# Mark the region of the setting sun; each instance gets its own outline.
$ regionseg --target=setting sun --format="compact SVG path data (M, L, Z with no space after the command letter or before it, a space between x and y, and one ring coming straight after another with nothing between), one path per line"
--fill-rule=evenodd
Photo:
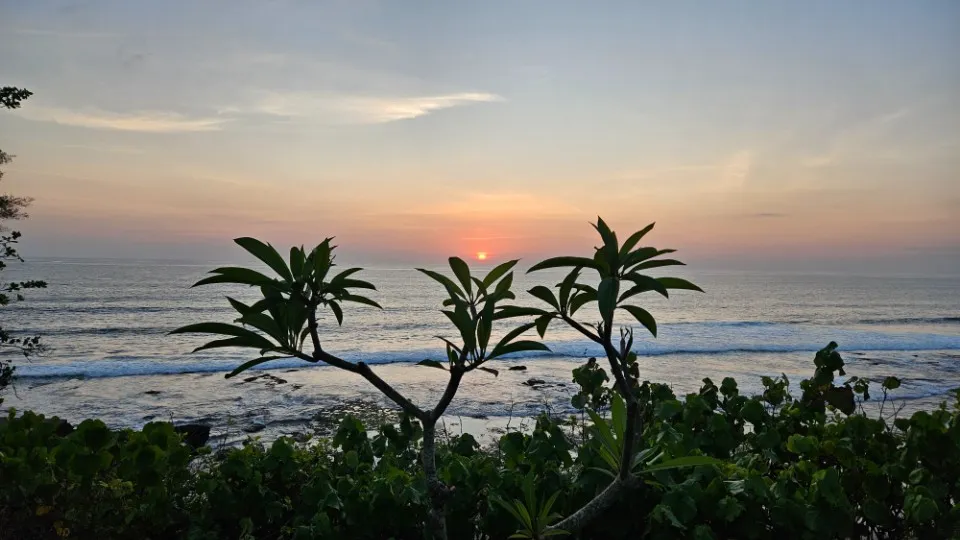
M481 251L476 253L476 258L481 261L485 260L489 257L488 256L487 252Z

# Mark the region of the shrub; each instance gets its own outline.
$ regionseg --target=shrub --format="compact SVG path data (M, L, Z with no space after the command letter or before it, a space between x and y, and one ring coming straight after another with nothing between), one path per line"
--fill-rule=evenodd
M960 393L953 404L903 417L868 415L859 406L849 413L832 404L791 394L785 377L764 379L762 395L744 397L733 379L705 380L699 391L678 397L665 385L643 381L636 390L641 429L637 446L676 456L706 455L723 463L682 468L647 466L643 485L627 490L573 536L584 539L683 538L955 538L960 522ZM59 422L28 412L0 421L0 538L275 538L423 538L430 505L426 478L419 464L423 426L408 414L397 424L381 426L371 437L358 419L345 418L333 438L299 444L283 437L267 445L257 440L215 453L192 453L168 423L150 423L140 431L111 430L95 419L83 422L70 434L58 433ZM541 414L530 433L511 432L501 436L495 448L483 449L469 433L437 442L437 476L451 489L446 508L450 537L503 539L515 534L533 538L562 533L548 527L558 516L574 514L607 488L619 462L610 459L625 417L624 405L599 376L586 378L578 370L581 395L608 395L609 412L602 415L575 397L574 403L588 412L582 441L567 434L565 422ZM872 382L860 379L823 383L823 373L800 383L805 393L815 384L821 392L849 384L857 402L866 398ZM837 353L833 343L818 354L821 359ZM656 462L648 451L637 462Z

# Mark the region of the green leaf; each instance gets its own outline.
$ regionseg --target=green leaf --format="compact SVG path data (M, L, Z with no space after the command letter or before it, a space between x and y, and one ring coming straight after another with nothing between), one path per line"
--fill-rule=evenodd
M466 296L454 282L447 277L434 271L420 268L417 268L418 271L424 274L442 284L446 289L451 298L466 298Z
M275 284L276 280L270 278L257 271L240 267L225 267L212 270L210 273L215 275L200 280L192 286L195 287L208 284L223 283L245 284L255 286L261 286Z
M497 497L491 497L491 500L499 505L509 512L516 520L522 524L524 521L522 516L517 511L513 504L507 502ZM516 503L519 504L519 502Z
M685 263L674 259L663 259L659 260L652 260L644 262L632 268L632 270L637 271L669 266L685 266Z
M618 308L626 310L655 337L657 336L657 325L654 317L646 310L640 307L631 305L623 305Z
M629 253L623 263L622 267L625 272L638 264L658 256L664 252L653 247L644 247L635 250Z
M541 316L547 314L547 311L538 308L510 305L498 307L493 320L498 320L511 318L533 316Z
M686 456L667 460L661 462L644 468L641 472L651 472L667 470L700 466L716 465L720 465L723 461L707 456Z
M506 344L497 346L494 350L487 358L491 359L509 354L526 351L544 351L548 352L551 350L546 345L538 341L526 340L522 340Z
M604 247L608 248L612 247L616 249L618 244L616 235L602 219L598 215L597 223L593 226L599 233L604 243Z
M315 248L313 260L315 273L313 279L317 282L322 282L330 268L332 263L331 256L332 249L330 245L332 238L327 238Z
M461 362L460 358L463 356L463 352L455 349L458 349L448 342L447 345L446 350L448 361L451 365L459 365Z
M559 285L559 311L566 312L571 291L579 275L580 268L575 268L567 275Z
M476 321L472 319L466 308L463 304L458 304L453 311L445 310L441 311L454 325L459 331L464 343L464 348L467 352L472 351L476 343Z
M487 313L484 313L479 319L477 325L477 338L479 347L482 351L486 349L489 343L489 339L492 331L492 316ZM485 307L485 312L488 310Z
M609 275L602 280L598 288L598 305L601 316L606 324L610 325L613 319L617 301L617 296L619 289L619 279Z
M251 348L261 350L272 348L276 345L264 339L255 340L248 337L232 337L224 339L211 341L194 349L191 353L195 353L204 350L219 348L237 347L238 348ZM269 343L269 346L264 346Z
M595 411L591 409L586 409L600 438L601 446L601 456L614 472L618 472L620 468L620 457L622 454L622 443L615 437L613 432L609 423L605 420Z
M515 500L515 505L518 511L521 516L523 525L528 529L532 531L534 526L533 521L531 515L529 511L524 504L522 504L519 500Z
M225 375L225 378L231 378L242 372L260 364L277 359L288 358L288 356L266 356L251 360L242 364L229 373Z
M584 305L589 302L597 301L597 291L584 291L574 296L570 301L568 307L569 315L573 315Z
M376 290L376 286L369 282L362 280L348 279L344 279L339 282L339 286L345 289L354 288L359 288L372 290Z
M284 260L276 250L270 245L253 238L247 237L244 237L233 240L240 246L273 269L280 277L288 282L293 282L292 275Z
M592 258L579 257L564 256L560 257L549 258L534 265L526 272L529 273L550 268L573 267L581 267L599 270L597 263Z
M523 324L509 331L508 333L504 335L498 343L498 346L507 344L515 339L535 326L534 322Z
M610 229L603 220L598 217L597 223L594 227L600 234L604 245L595 252L595 261L603 260L600 265L602 274L613 273L620 265L617 236L615 232Z
M651 223L641 230L636 232L629 237L620 248L619 257L622 260L626 260L626 257L638 242L649 232L655 227L655 223Z
M560 493L559 491L556 491L544 504L541 508L538 517L538 523L541 527L545 527L549 519L551 509Z
M895 390L901 386L901 380L893 376L889 376L884 379L882 383L882 387L887 390Z
M472 283L476 285L477 289L477 295L478 299L482 295L487 294L487 287L484 285L482 280L475 276L471 276Z
M341 272L331 279L330 286L334 288L341 288L345 287L344 282L346 282L350 276L363 270L360 268L350 268Z
M178 328L170 332L170 334L193 333L219 334L257 340L267 348L273 347L276 345L261 335L246 328L226 323L207 322L205 323L199 323Z
M467 295L472 295L472 283L470 277L470 271L468 265L460 257L450 257L448 260L451 268L458 279L463 286L463 290L466 291Z
M509 291L512 286L513 282L513 273L508 273L505 277L498 282L495 288L495 294L505 296Z
M539 284L528 291L530 294L546 302L559 311L559 303L553 292L548 288Z
M488 288L510 270L518 263L518 260L512 260L502 263L494 268L484 277L482 281L485 288Z
M286 335L285 328L281 328L280 321L271 316L264 313L254 312L251 311L244 314L237 321L258 329L276 340L280 343L286 344Z
M640 293L651 291L656 291L666 298L669 297L668 289L659 279L634 272L623 275L623 279L635 283L633 287L621 295L620 300L621 301Z
M656 279L667 289L674 289L691 290L700 292L704 292L700 287L684 279L667 277Z
M417 365L437 368L439 369L446 370L445 366L442 363L435 360L424 359L417 363Z
M290 266L291 272L295 279L301 277L304 272L305 259L305 255L302 248L295 247L291 247L290 252Z
M610 404L611 414L611 422L613 430L616 436L616 439L622 446L627 423L627 414L625 402L623 398L615 394L611 400Z
M327 305L328 305L333 312L338 323L338 325L342 326L343 318L343 314L342 309L338 303L334 301L329 301Z
M350 302L362 304L377 308L382 310L383 309L381 305L375 301L365 297L357 295L349 294L342 294L339 299L344 302Z
M553 314L548 314L537 318L535 322L536 327L537 331L541 338L545 337L545 334L549 325L553 318Z
M459 354L462 352L460 347L455 344L449 340L441 336L433 336L436 338L441 340L446 343L449 347L453 348L454 351Z

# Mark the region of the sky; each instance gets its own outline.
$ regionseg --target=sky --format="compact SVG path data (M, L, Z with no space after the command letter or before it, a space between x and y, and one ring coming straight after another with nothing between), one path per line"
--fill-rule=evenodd
M0 148L18 157L6 170L3 189L35 198L30 219L20 224L27 256L218 258L237 251L230 238L256 235L277 245L312 244L333 235L347 256L375 262L415 262L487 252L492 259L583 253L596 243L590 223L599 214L624 236L650 222L658 222L650 243L679 249L683 259L705 265L816 267L884 265L909 269L960 270L960 2L891 0L670 2L273 0L0 2L0 84L27 87L36 94L17 111L0 111Z

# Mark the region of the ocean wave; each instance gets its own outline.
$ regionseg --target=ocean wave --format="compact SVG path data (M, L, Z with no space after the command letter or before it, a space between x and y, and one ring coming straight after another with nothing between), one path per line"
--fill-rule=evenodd
M656 340L637 340L633 349L642 357L697 355L710 356L716 355L778 353L809 353L817 351L830 341L837 341L846 352L890 351L905 352L943 350L960 350L960 337L935 334L890 334L832 329L822 329L812 332L796 332L779 325L752 332L729 335L722 331L722 327L702 326L669 332L670 337ZM140 355L120 355L97 359L58 362L50 361L19 364L17 374L23 378L71 377L112 377L158 375L230 371L248 357L238 351L230 356L183 356L173 359L158 360ZM349 361L363 361L370 364L414 363L424 359L442 359L442 349L432 347L403 350L364 351L356 348L340 352L341 357ZM508 355L505 359L561 358L584 358L603 354L602 348L594 342L585 340L547 341L550 352L527 352ZM311 367L317 365L293 359L263 364L262 369L290 367Z
M855 322L860 324L873 325L887 325L910 324L960 324L960 317L954 317L947 316L943 317L885 318L875 318L861 319Z
M15 306L20 313L55 314L60 316L71 315L139 315L157 313L232 313L232 309L228 306L135 306L113 305L62 305L58 303L34 302ZM124 298L126 302L131 298Z

